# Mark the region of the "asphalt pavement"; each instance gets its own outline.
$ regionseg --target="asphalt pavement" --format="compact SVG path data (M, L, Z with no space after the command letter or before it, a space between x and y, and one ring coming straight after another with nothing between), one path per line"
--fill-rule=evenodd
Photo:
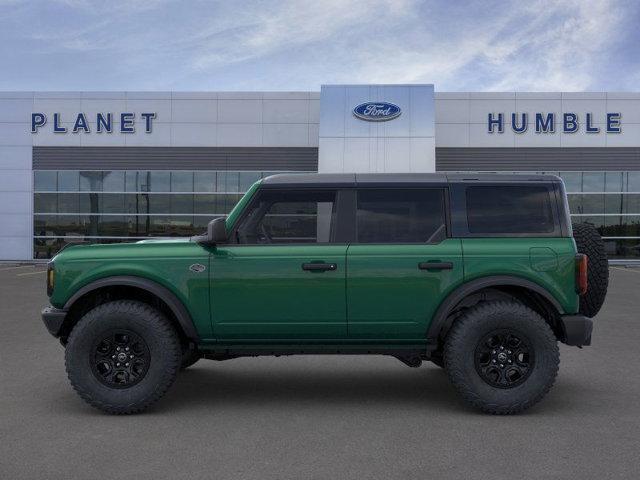
M561 369L555 385L544 401L522 415L505 417L484 415L468 408L450 386L444 371L430 364L412 370L393 358L358 356L321 356L237 359L223 362L201 361L180 375L171 390L152 410L137 416L108 416L88 406L73 392L65 376L63 347L47 333L38 313L46 303L44 267L0 265L0 478L5 479L182 479L373 479L380 480L399 479L632 479L640 477L640 269L613 267L607 303L596 319L592 346L583 349L561 346Z

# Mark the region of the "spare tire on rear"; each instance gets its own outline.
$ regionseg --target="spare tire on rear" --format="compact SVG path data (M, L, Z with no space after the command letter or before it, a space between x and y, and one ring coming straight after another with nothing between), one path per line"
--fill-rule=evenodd
M588 259L588 272L587 279L588 287L585 295L580 296L580 313L588 317L594 317L600 310L604 302L606 295L608 286L609 272L608 261L603 240L594 226L586 223L573 224L573 234L576 244L578 252L587 255Z

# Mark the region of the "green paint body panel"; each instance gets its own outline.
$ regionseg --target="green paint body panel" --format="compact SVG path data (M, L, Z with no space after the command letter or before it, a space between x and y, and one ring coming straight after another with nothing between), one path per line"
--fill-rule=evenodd
M229 214L226 219L226 229L228 233L235 225L239 218L241 217L242 213L255 194L258 190L262 180L258 180L258 181L251 185L247 191L237 203Z
M179 240L156 240L133 243L82 245L69 247L53 259L56 273L55 287L50 301L53 306L60 308L81 288L98 279L124 275L141 277L155 282L169 289L184 305L190 314L196 328L202 338L210 338L212 334L209 301L209 289L208 268L203 272L197 273L189 270L189 266L197 262L208 267L210 254L208 250L198 244L187 239Z
M96 280L114 276L136 276L153 281L169 289L184 305L191 316L204 348L219 346L248 347L259 345L316 345L350 345L388 347L425 345L428 328L437 309L456 288L473 280L491 276L511 275L531 281L547 291L560 305L561 313L574 314L578 312L578 297L575 292L575 244L573 238L449 238L437 244L388 244L220 245L207 247L185 239L148 241L122 244L72 246L54 257L55 284L50 303L60 309L81 288ZM260 185L257 181L227 217L227 230L231 232ZM334 263L336 268L330 271L303 271L302 264L315 262ZM451 262L451 268L442 270L420 270L417 265L424 262ZM196 263L206 266L206 270L194 273L189 267Z
M312 245L251 246L225 245L216 247L212 255L212 310L214 334L219 340L244 339L252 341L267 339L278 340L332 338L342 338L346 336L347 328L345 286L345 265L346 245ZM338 267L332 271L311 272L302 269L302 264L316 262L334 263Z
M547 290L559 303L566 314L577 313L579 305L578 296L575 291L575 263L576 247L573 238L542 238L521 237L517 238L466 238L461 241L464 258L465 281L495 275L510 275L528 280Z
M463 281L463 263L460 239L448 239L438 244L378 245L351 245L348 250L347 261L348 332L350 338L361 338L399 340L424 340L432 317L442 300ZM422 270L417 267L420 262L451 262L453 268L449 270Z

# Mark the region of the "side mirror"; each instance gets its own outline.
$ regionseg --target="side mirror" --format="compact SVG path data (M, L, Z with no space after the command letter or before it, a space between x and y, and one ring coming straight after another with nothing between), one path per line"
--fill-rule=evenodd
M191 238L195 242L207 245L213 245L225 243L227 241L226 220L224 217L220 217L213 220L208 223L207 229L207 233Z

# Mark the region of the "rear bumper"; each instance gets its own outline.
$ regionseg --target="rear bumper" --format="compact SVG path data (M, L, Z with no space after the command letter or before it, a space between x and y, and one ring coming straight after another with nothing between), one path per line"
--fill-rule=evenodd
M564 336L564 343L571 346L584 346L591 345L591 340L593 325L593 320L582 315L566 315L561 317Z
M67 311L58 309L52 306L48 306L43 309L41 315L42 315L42 319L46 327L50 334L57 338L60 337L60 333L62 329L63 324L67 314Z

